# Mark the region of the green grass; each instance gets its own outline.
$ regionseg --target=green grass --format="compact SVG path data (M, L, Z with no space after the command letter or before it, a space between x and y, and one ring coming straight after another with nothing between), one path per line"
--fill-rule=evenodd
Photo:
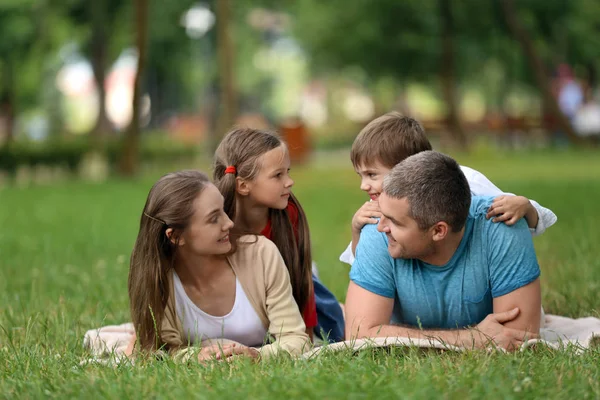
M0 188L0 397L74 397L126 398L131 397L228 397L271 398L294 397L319 398L350 398L445 397L449 398L516 397L600 398L600 349L581 354L541 349L515 354L481 353L454 354L404 349L364 351L357 355L340 353L306 361L293 361L283 358L255 365L243 361L206 368L196 365L177 365L167 361L151 361L111 368L94 365L80 366L80 361L87 356L82 347L83 333L90 328L129 321L126 285L129 254L137 232L139 214L156 173L135 182L115 180L96 185L71 182L50 186ZM553 209L559 217L558 223L535 241L542 270L543 302L546 312L570 316L600 315L600 262L597 246L600 241L600 209L600 156L593 152L549 152L509 154L480 151L470 156L456 155L461 163L480 170L504 190L526 195ZM348 281L348 267L337 260L350 239L350 218L366 197L358 190L358 181L345 154L320 154L312 164L294 168L295 190L308 215L314 254L323 281L343 300Z

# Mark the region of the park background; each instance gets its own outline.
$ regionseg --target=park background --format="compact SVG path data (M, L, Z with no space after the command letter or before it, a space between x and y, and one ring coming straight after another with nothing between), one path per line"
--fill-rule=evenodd
M0 0L0 338L0 396L8 398L123 397L303 397L308 398L433 397L456 398L503 397L600 398L600 349L591 349L583 354L542 348L513 354L428 352L409 348L334 354L307 361L279 359L255 365L242 361L207 368L153 360L114 368L80 362L90 357L82 345L85 330L129 321L127 286L128 262L148 189L161 174L183 168L198 168L210 173L211 154L221 137L235 124L279 131L290 144L294 190L308 214L314 257L323 281L343 302L350 268L337 260L350 239L350 219L365 199L349 159L349 148L358 131L373 118L393 109L421 120L435 148L484 173L503 190L533 198L557 213L558 223L534 241L542 271L542 295L545 312L573 317L600 316L600 263L598 259L600 178L600 110L597 72L600 65L600 3L596 0L380 0L278 1L260 0L166 1Z

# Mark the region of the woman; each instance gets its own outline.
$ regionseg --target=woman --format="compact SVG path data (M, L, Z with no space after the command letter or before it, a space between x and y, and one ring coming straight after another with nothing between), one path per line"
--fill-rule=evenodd
M132 318L141 349L150 351L164 349L171 353L188 354L187 348L197 346L203 347L197 358L201 361L214 357L229 359L236 356L244 356L253 358L266 357L285 351L293 355L300 354L308 348L309 339L305 332L305 326L293 296L287 269L275 245L264 238L252 235L239 236L223 208L224 198L204 173L189 170L165 175L151 189L142 213L139 233L131 256L128 288Z

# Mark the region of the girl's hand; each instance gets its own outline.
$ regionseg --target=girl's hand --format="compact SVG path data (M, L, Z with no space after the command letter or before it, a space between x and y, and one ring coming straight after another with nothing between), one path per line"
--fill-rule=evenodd
M502 195L494 199L492 204L489 208L486 217L488 219L494 217L492 221L495 222L505 222L506 225L513 225L522 218L526 216L535 215L537 217L537 212L531 203L526 197L518 196ZM528 223L533 229L537 224L537 219L534 221L528 221Z

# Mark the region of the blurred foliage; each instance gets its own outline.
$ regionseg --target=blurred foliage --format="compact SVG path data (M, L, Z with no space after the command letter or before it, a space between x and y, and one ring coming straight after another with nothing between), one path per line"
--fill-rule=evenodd
M344 1L300 0L284 3L296 16L294 32L310 54L313 68L318 72L331 72L353 65L360 66L372 82L381 77L392 77L399 82L418 81L434 83L441 69L448 66L440 65L442 48L441 16L438 0L380 0L376 4L368 0ZM451 3L454 21L456 72L458 80L463 83L491 84L482 81L489 77L486 69L495 68L495 75L504 85L519 84L532 85L533 80L517 44L510 35L503 19L499 0L463 0ZM597 45L597 38L600 33L600 2L593 0L558 0L554 1L534 0L518 1L518 10L550 72L559 62L567 62L581 70L590 66L598 69L600 61L600 50Z
M61 2L50 0L46 1L38 0L1 0L0 5L0 24L2 31L0 38L0 100L5 103L9 98L16 108L37 103L40 99L40 88L44 82L56 58L57 52L60 46L69 40L72 33L70 20L63 7Z
M398 93L415 84L428 87L439 98L441 72L446 68L453 68L455 83L462 97L476 87L483 96L488 110L506 112L515 96L528 99L539 94L529 66L505 23L500 0L465 0L450 2L453 24L454 58L452 67L443 63L444 40L442 0L352 0L282 0L237 1L232 8L232 30L235 46L235 84L242 112L259 112L272 122L298 108L291 98L303 88L281 84L291 79L327 81L329 102L328 126L332 131L316 137L319 143L347 143L345 123L350 125L331 89L352 85L374 97L376 114L398 107ZM92 3L81 0L0 0L0 113L22 115L41 110L50 122L50 132L62 132L60 94L55 84L56 75L70 55L77 52L106 72L124 49L134 45L134 11L131 3L114 0L98 0ZM150 1L148 51L144 87L151 99L152 113L149 129L159 129L172 115L180 113L205 114L211 128L218 108L218 69L216 59L216 28L197 39L189 38L181 21L183 14L197 2L193 0L172 0L167 2ZM527 29L550 74L560 62L574 66L579 77L591 79L600 66L600 48L596 45L600 32L600 2L596 0L519 0L517 4L519 18ZM299 59L274 59L261 66L257 59L265 60L280 38L300 42ZM288 21L276 29L250 23L251 14L261 8L265 11L282 13ZM205 0L204 4L214 11L217 0Z
M76 170L85 156L93 150L105 156L110 166L115 166L122 151L121 139L115 138L104 140L100 148L92 148L91 142L81 137L66 139L54 139L43 143L24 141L17 141L0 149L0 170L11 174L15 173L18 167L23 166L33 167L38 165L49 166L60 166L72 171ZM179 142L171 139L162 132L152 132L145 135L140 144L140 161L159 164L166 163L176 163L193 160L197 157L201 150L199 146Z

